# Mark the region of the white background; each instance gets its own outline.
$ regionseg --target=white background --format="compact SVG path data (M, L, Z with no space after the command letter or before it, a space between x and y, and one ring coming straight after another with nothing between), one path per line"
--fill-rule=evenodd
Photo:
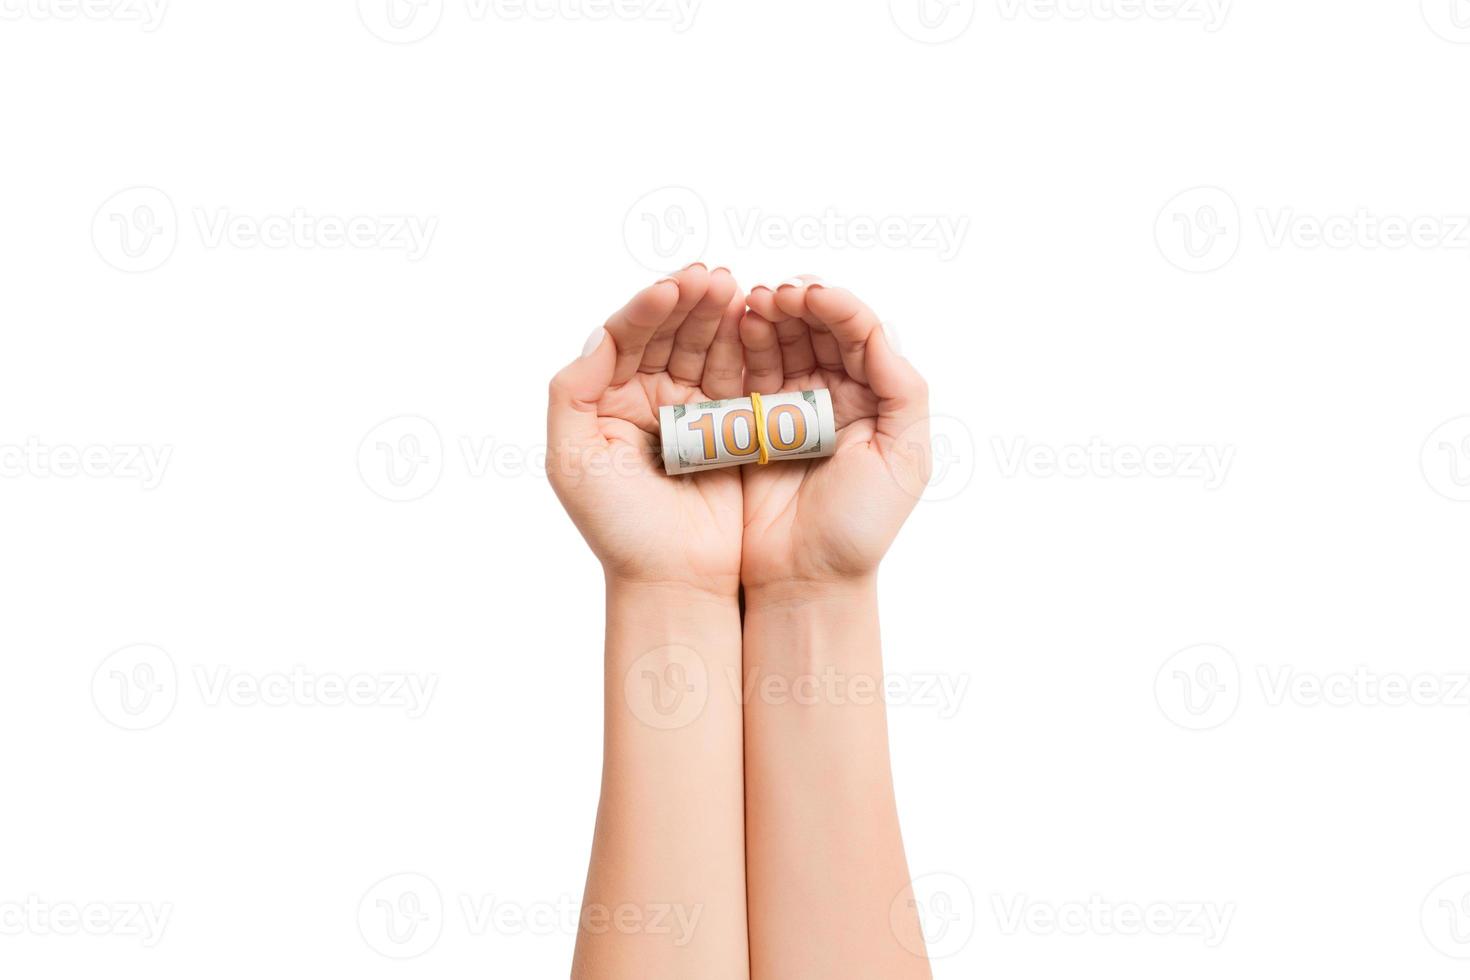
M599 19L568 5L538 17L469 0L432 1L393 29L383 3L171 3L151 22L125 1L0 0L0 283L0 648L1 652L0 973L17 977L335 976L544 978L566 975L596 802L600 746L600 573L537 471L546 380L634 289L692 258L730 265L745 286L814 271L871 299L933 384L941 469L886 563L881 597L887 667L910 693L890 710L898 798L941 977L1462 976L1470 949L1466 761L1470 420L1465 94L1470 75L1470 7L1462 0L1255 3L963 0L919 20L917 2L704 2L687 24L651 0ZM365 677L371 704L327 706L311 695L251 696L292 671L318 679ZM1150 910L1164 934L1121 934L1087 906ZM418 929L385 934L380 899L410 913L419 900ZM391 686L408 674L434 685L428 704L404 705ZM168 916L162 936L128 925L133 904ZM97 935L65 934L68 908L98 916ZM945 250L925 230L939 218L965 232ZM432 231L414 249L394 229L405 217ZM357 242L330 248L333 224L355 218ZM1223 936L1192 920L1195 906L1230 920ZM1207 451L1230 464L1212 476L1191 460ZM956 704L922 690L938 681L965 692ZM1395 679L1421 678L1409 704L1393 696ZM1152 446L1150 473L1118 473Z

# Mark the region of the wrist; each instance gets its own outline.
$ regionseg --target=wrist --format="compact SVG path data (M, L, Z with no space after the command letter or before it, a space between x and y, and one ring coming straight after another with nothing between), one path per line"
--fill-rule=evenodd
M826 677L834 670L839 677L877 676L881 671L876 575L856 578L809 580L790 579L766 583L747 590L743 625L744 667L747 680L778 674L790 682L806 677Z
M850 609L856 604L875 603L877 592L877 579L876 572L858 575L811 578L794 578L754 583L744 583L744 596L746 609L771 608L814 611Z
M738 603L740 585L737 576L712 576L700 582L678 578L667 579L641 576L619 571L606 570L604 575L606 594L610 600L617 598L622 600L681 603L694 603L700 605L718 605Z
M741 619L737 595L714 592L679 582L656 582L609 577L606 584L607 665L613 676L621 678L632 663L659 652L683 647L686 660L691 654L703 667L702 676L729 666L738 673L741 645Z

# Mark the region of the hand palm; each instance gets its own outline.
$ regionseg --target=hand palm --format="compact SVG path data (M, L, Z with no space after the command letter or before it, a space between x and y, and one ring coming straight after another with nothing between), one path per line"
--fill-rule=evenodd
M782 579L805 581L859 573L882 557L873 540L869 503L875 493L882 495L890 479L888 466L873 441L876 434L877 399L870 389L839 372L819 369L809 374L785 379L791 390L826 388L831 392L838 429L836 453L828 459L749 467L744 471L745 515L743 574L748 581L762 583Z
M741 378L739 318L745 304L728 270L708 271L696 264L641 291L594 335L582 357L560 372L552 382L548 420L548 465L553 486L588 543L610 573L630 581L676 583L733 596L740 580L741 488L737 472L720 472L680 478L666 476L661 463L658 410L661 406L737 396Z
M726 470L690 477L670 477L663 471L657 414L660 407L708 400L702 388L680 382L665 373L640 373L623 386L608 389L596 406L598 426L608 443L608 478L597 489L598 507L612 519L607 527L610 561L636 563L644 572L675 579L691 574L703 582L738 575L741 543L741 486L738 471ZM663 567L650 570L650 562Z
M707 271L697 264L640 292L594 336L586 352L552 381L548 425L548 461L553 485L578 527L609 571L627 579L689 585L721 594L780 581L816 581L867 574L874 570L928 478L927 397L923 379L888 346L877 317L846 290L809 288L758 290L743 298L726 270ZM731 398L751 389L764 392L827 388L832 394L838 432L836 454L829 459L722 470L669 478L661 465L658 410L661 406Z
M927 481L927 402L922 379L890 349L874 314L844 290L808 288L804 283L798 288L753 292L742 328L750 383L759 391L829 389L837 427L837 449L829 459L743 467L745 525L741 577L747 588L778 582L810 583L870 574L876 567Z

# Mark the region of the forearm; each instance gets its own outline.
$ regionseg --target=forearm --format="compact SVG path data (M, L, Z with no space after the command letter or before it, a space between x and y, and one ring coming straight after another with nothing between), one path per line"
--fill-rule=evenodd
M900 836L889 761L875 582L866 579L832 587L787 587L747 592L744 643L748 877L752 980L839 980L906 980L930 977L916 915L907 895L909 876Z
M607 597L603 787L573 971L573 980L679 980L695 976L717 980L748 977L744 872L742 722L738 694L741 625L736 600L674 586L627 585L609 581Z

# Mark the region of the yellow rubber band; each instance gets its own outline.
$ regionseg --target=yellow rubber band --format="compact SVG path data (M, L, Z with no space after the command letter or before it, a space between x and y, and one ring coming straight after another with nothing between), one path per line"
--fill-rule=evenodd
M766 424L766 418L760 394L754 391L750 394L755 422L753 428L754 433L759 449L758 465L766 465L769 461L768 436Z

